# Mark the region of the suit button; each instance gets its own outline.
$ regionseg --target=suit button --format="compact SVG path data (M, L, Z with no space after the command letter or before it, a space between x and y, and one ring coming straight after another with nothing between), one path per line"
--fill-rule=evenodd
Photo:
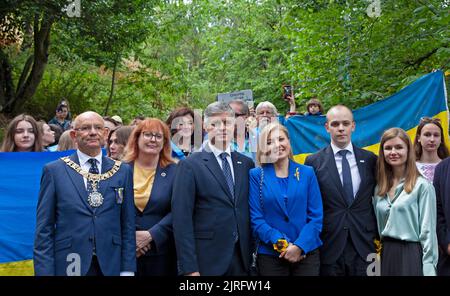
M347 227L342 228L345 230L346 230L350 229Z
M89 238L89 241L93 241L93 237L91 235Z
M284 218L285 222L289 222L289 218L287 217Z

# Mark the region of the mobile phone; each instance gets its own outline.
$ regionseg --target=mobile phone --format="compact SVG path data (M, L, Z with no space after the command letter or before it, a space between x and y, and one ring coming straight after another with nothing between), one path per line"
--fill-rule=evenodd
M287 97L291 97L293 95L292 92L293 89L291 85L283 85L283 98L284 100L288 100Z

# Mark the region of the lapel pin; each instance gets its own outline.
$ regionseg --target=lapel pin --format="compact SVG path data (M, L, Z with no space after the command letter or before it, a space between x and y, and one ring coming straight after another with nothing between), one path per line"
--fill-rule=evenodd
M297 179L298 182L299 180L299 167L298 169L297 167L294 175Z
M164 173L163 171L161 174L162 177L165 177L166 175L165 171Z
M242 164L242 162L241 161L237 161L237 164Z
M123 194L124 188L115 188L116 194L116 203L118 204L122 204L123 202Z
M365 163L365 160L360 160L360 163Z

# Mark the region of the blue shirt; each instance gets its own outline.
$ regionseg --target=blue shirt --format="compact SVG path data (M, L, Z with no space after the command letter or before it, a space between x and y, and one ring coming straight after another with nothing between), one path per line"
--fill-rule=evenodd
M284 178L277 177L278 182L280 187L283 199L286 207L287 207L288 203L287 190L288 192L288 183L289 179L288 177Z
M244 149L243 150L239 149L239 148L238 144L234 141L231 143L231 147L232 151L235 151L240 153L250 158L255 161L256 159L256 151L254 152L251 151L251 147L250 144L249 139L245 139Z
M70 121L66 119L65 119L63 123L60 123L55 116L54 118L49 121L48 124L53 124L57 125L61 127L63 131L65 131L69 129L70 129Z
M181 149L177 146L171 141L172 154L172 158L180 160L185 159L186 157Z

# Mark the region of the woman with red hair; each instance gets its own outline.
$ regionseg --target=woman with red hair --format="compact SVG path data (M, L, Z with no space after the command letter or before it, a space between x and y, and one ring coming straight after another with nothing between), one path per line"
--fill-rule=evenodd
M176 166L171 156L171 146L169 129L164 122L155 118L147 118L138 124L134 129L128 141L126 149L127 153L123 160L129 163L133 170L134 197L136 212L136 240L137 274L142 276L163 275L176 275L176 256L172 231L171 197L172 187Z

